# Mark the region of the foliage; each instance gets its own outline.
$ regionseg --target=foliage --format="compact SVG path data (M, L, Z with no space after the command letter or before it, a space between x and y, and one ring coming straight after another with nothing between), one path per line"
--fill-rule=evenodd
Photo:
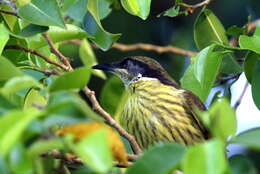
M174 170L182 170L188 174L220 174L259 173L254 161L246 155L239 155L227 158L226 151L226 145L233 143L242 145L248 150L260 151L260 128L250 130L239 135L235 135L237 126L235 112L227 99L228 95L212 101L208 110L199 114L201 118L212 134L212 138L207 141L188 147L172 143L162 143L151 147L128 168L122 170L113 165L112 157L106 133L98 130L75 143L70 136L58 137L54 134L54 130L63 125L80 122L104 121L100 116L91 109L91 105L84 101L79 91L87 85L101 88L100 97L100 103L108 112L117 118L121 114L127 95L118 79L114 77L108 79L102 71L92 70L91 66L105 60L101 60L92 49L92 42L104 51L109 50L114 43L121 37L120 33L114 34L109 32L104 28L111 28L100 21L108 17L110 13L119 9L127 12L144 20L148 19L151 12L151 0L24 0L16 1L17 9L13 9L9 3L0 2L0 128L0 174L33 174L54 173L55 169L66 174L95 173L156 173L165 174L170 173ZM219 18L205 4L198 15L194 25L194 41L199 52L193 56L181 80L181 86L194 92L202 101L206 101L213 87L220 84L219 77L223 74L227 76L244 72L248 81L252 86L252 96L255 104L260 110L260 25L256 25L256 32L248 32L246 23L243 27L232 26L227 31ZM58 57L42 34L46 32L56 48L65 53L69 54L66 47L67 42L79 41L77 49L79 55L71 59L73 66L75 60L75 70L68 72L63 68L54 63L62 64L62 60ZM83 164L79 166L72 166L52 157L40 157L46 152L57 148L64 153L74 152L83 160ZM184 14L188 15L198 8L184 3L180 0L176 0L175 5L158 16L176 17ZM238 40L238 46L229 46L229 35ZM242 56L244 63L239 63L236 59L237 55ZM95 82L105 80L104 85L94 85ZM124 141L129 153L133 153L125 140ZM14 13L8 15L2 9ZM122 143L121 139L116 141ZM227 88L231 87L227 83Z

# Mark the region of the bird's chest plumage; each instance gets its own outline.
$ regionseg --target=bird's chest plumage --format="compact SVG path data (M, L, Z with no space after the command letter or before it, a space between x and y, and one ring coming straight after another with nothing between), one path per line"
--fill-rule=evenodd
M139 144L142 148L146 148L150 145L162 141L173 141L178 142L184 144L191 144L194 140L203 138L196 128L196 126L193 126L192 120L188 113L185 109L182 98L181 94L181 90L178 90L170 86L164 85L156 81L151 81L147 82L143 81L129 87L129 92L130 94L127 102L125 106L123 114L120 120L121 125L131 134L135 136Z
M184 106L181 94L181 91L169 86L164 85L156 81L152 81L148 82L140 82L130 87L129 92L130 94L127 102L125 106L123 114L120 120L121 125L131 134L134 135L137 141L142 148L147 148L148 146L161 141L173 141L178 142L184 144L190 144L195 141L203 138L200 131L199 133L195 126L193 126L192 120Z

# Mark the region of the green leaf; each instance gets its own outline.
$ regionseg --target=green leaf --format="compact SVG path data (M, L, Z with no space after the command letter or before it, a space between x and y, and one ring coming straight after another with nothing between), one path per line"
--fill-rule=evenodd
M2 16L5 23L6 23L8 28L12 31L14 31L15 27L16 23L17 25L18 18L15 16L7 14L1 13L0 15ZM9 11L13 11L13 9L12 9L8 6L3 3L1 3L0 6L1 9Z
M9 33L4 24L1 23L0 26L0 32L1 30L0 35L0 55L1 55L4 48L6 44L9 39Z
M79 0L77 1L69 8L67 14L68 12L68 16L69 16L76 21L81 22L82 22L87 11L87 8L86 10L88 0Z
M78 89L82 88L88 83L90 76L90 68L88 67L81 67L83 68L78 68L76 69L72 72L67 72L62 75L61 75L51 84L49 90L51 91L49 92L54 92L64 90Z
M18 34L19 36L26 37L30 37L36 35L36 34L45 32L50 28L48 27L38 25L30 24L29 25L22 29Z
M260 61L259 58L255 64L252 76L252 82L251 80L252 90L252 94L254 102L258 109L260 110L260 91L259 93L260 85Z
M18 91L25 88L37 87L40 88L41 86L35 79L29 76L24 76L20 77L14 77L9 80L6 82L0 92L6 96L10 96L9 95L13 94Z
M102 118L95 112L93 110L77 93L70 91L63 91L59 92L51 93L49 98L47 107L46 107L48 115L49 116L50 114L59 115L59 113L61 113L60 115L64 116L73 115L75 116L77 114L72 114L67 110L72 111L76 112L79 116L78 111L84 114L81 114L87 118L91 118L91 120L100 121L102 121Z
M120 102L124 92L124 87L122 82L118 77L114 76L112 76L112 77L108 79L102 89L100 96L101 106L108 112L113 115L115 114L117 108L120 104Z
M234 54L230 53L229 53L225 55L224 56L222 60L222 63L220 68L220 72L227 74L230 74L241 73L243 70L241 66L239 64L235 59Z
M232 156L229 160L229 164L233 174L257 174L257 170L254 165L251 161L250 159L246 158L246 156L238 155L234 155L236 156Z
M203 96L202 91L202 89L199 82L195 76L194 65L194 61L193 63L192 61L186 70L182 78L181 79L181 87L187 89L191 91L198 96Z
M183 171L186 174L203 174L201 173L210 174L223 174L225 171L227 166L226 161L224 144L220 140L216 139L214 139L204 143L195 145L190 147L184 157L182 165ZM214 158L214 162L212 161Z
M251 129L241 133L235 137L232 138L229 143L240 144L247 146L247 147L255 149L260 150L260 139L256 137L260 137L260 128L254 128L256 129Z
M40 91L35 89L31 88L26 95L24 101L24 109L26 109L35 106L33 105L40 106L45 106L47 103L47 101L45 97L41 95L40 96Z
M9 162L10 160L9 166L11 170L13 173L22 174L31 173L33 172L33 168L31 159L29 159L27 152L26 154L26 149L22 143L23 142L18 142L20 143L15 144L13 148L11 149L9 157Z
M252 80L252 77L254 71L254 68L258 59L260 60L260 56L254 52L251 52L250 50L246 56L244 64L244 71L247 79L250 84Z
M255 35L250 37L245 35L241 35L239 38L239 44L241 48L250 50L255 52L259 54L260 54L260 37L259 37Z
M220 43L223 44L228 44L228 40L226 35L224 34L226 33L224 28L222 24L219 19L215 16L213 12L207 9L205 9L200 13L195 22L194 29L194 39L196 44L199 49L202 49L210 45L214 42Z
M9 111L13 109L17 109L18 108L5 97L1 94L0 95L0 115L1 115L8 112Z
M90 66L90 67L97 64L98 63L96 59L96 57L93 51L91 46L90 45L87 40L82 40L81 45L80 43L79 54L81 60L85 66ZM97 76L103 79L106 79L106 76L104 72L100 70L92 70L92 73Z
M184 75L182 79L182 87L190 90L198 96L202 101L206 100L210 91L214 84L217 75L219 71L222 60L222 58L225 52L214 52L213 50L215 46L216 45L212 45L205 48L196 55L194 63L190 65L191 67ZM192 79L196 77L196 80Z
M147 173L152 174L165 174L172 173L174 169L178 168L177 167L180 163L187 149L183 146L178 144L172 144L168 143L166 144L159 144L149 149L130 167L128 169L126 173L127 174Z
M78 143L77 144L73 146L73 150L83 161L86 165L96 172L101 173L105 173L109 171L113 165L112 162L113 160L112 155L108 142L108 132L104 130L99 130L95 132L86 137Z
M60 9L58 5L56 0L32 0L31 2L23 6L18 9L18 14L21 18L26 20L34 24L45 26L57 26L65 28L65 24L61 15Z
M151 0L121 0L121 3L123 7L127 12L131 14L139 17L144 20L147 19L148 15L149 15L150 11Z
M94 42L103 50L105 51L109 49L113 43L117 41L121 35L122 34L112 34L104 30L102 26L100 21L99 10L99 1L101 0L90 0L92 1L88 1L88 5L87 6L89 13L86 14L84 21L84 28L87 33L88 33L95 38L94 39L90 39Z
M20 76L24 74L23 73L19 71L19 69L14 66L9 60L2 56L0 56L0 81L8 80L9 79L16 76Z
M3 156L7 155L11 147L18 141L22 134L24 130L28 125L31 121L39 117L41 112L33 108L21 111L13 111L4 115L5 116L0 117L0 126L3 131L0 132L0 152Z
M178 16L180 11L180 7L179 6L175 7L175 6L167 10L162 13L164 15L162 16L174 17ZM158 17L159 17L162 15L160 14Z
M99 15L101 20L105 18L111 13L112 9L111 7L114 2L114 0L102 0L104 1L99 1Z
M59 139L55 138L57 139L41 140L37 141L30 145L30 146L27 152L30 157L31 158L35 158L42 154L42 153L55 149L63 150L64 148L65 150L64 143L61 139Z
M68 24L66 24L66 29L65 29L58 27L53 26L49 28L48 33L48 34L53 42L55 43L67 40L88 38L90 37L92 37L85 32L85 31L78 27L74 25ZM40 35L39 34L33 37L27 38L28 43L30 48L35 49L48 45L44 38Z
M247 32L247 28L245 27L238 27L234 25L230 27L229 27L226 32L228 35L233 36L245 35Z
M210 127L211 131L215 137L218 137L225 141L230 135L234 135L236 133L237 125L235 112L230 105L230 104L227 99L222 98L220 99L219 99L210 107L209 112L211 122Z

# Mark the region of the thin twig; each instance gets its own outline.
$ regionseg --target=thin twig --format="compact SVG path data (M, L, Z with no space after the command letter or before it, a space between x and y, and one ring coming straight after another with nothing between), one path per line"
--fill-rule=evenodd
M212 0L205 0L201 2L193 5L188 4L181 2L176 5L178 5L183 7L187 9L184 11L184 13L187 12L190 14L192 14L194 11L195 10L198 8L206 6L210 3L211 3Z
M249 84L247 81L242 92L240 96L234 105L234 109L236 110L241 103L242 100L244 96L249 85Z
M52 158L61 160L66 164L78 164L83 165L84 162L81 160L83 159L81 159L76 156L72 154L66 153L68 154L62 154L60 151L56 150L51 150L53 151L46 152L41 154L42 157L52 157ZM122 168L126 168L128 167L133 163L129 162L127 164L123 164L118 162L115 162L114 165L115 166Z
M1 9L0 8L0 13L2 13L15 16L18 18L19 18L18 14L15 12L5 10Z
M117 130L121 136L125 137L130 143L133 150L135 154L140 154L142 151L139 146L134 137L126 132L112 117L112 116L103 109L100 105L96 98L94 91L92 91L87 87L86 86L83 90L83 91L87 96L92 104L93 110L94 110L98 113L105 119L106 123Z
M164 53L170 53L177 54L185 56L193 56L197 54L197 52L192 51L172 46L159 46L150 44L140 43L128 45L120 43L114 43L111 48L117 49L124 52L129 51L141 50L150 51L154 51L161 54ZM70 40L69 43L76 44L80 44L81 42L81 40ZM93 44L91 44L94 48L98 49L99 47Z
M51 49L51 52L57 56L60 60L62 62L67 66L67 70L70 71L72 71L72 65L71 67L69 59L62 54L58 49L56 49L54 44L51 40L47 33L43 33L42 36L45 38Z
M8 45L4 47L6 48L4 49L9 49L22 50L22 51L30 53L35 55L43 59L47 62L63 69L65 70L68 68L65 65L55 61L50 58L49 58L37 51L32 49L25 48L19 45Z
M191 6L191 8L195 9L200 7L208 5L212 0L206 0L204 1L199 3Z

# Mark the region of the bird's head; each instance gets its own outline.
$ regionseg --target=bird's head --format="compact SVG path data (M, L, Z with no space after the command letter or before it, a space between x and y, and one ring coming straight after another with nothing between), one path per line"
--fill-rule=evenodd
M93 69L97 69L106 71L111 72L120 77L124 84L127 86L132 83L141 80L158 80L162 83L173 86L177 88L178 88L178 85L169 75L158 62L153 59L146 57L138 56L134 56L136 57L127 57L118 62L116 62L109 64L99 64L92 67Z

